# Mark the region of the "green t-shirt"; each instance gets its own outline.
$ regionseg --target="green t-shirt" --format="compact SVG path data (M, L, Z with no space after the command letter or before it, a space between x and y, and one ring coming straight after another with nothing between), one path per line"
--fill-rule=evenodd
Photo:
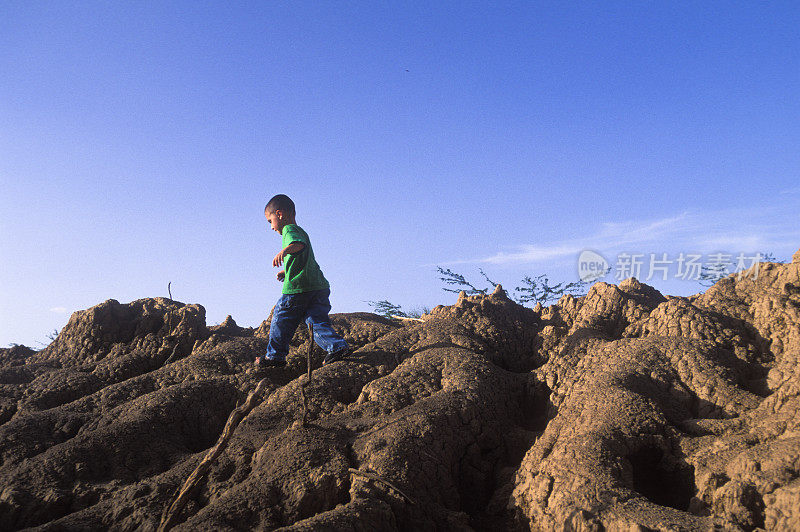
M300 242L306 246L299 253L285 255L284 264L285 275L282 292L284 294L294 294L329 288L329 285L315 259L308 234L296 224L288 224L282 228L282 247L284 248L294 242Z

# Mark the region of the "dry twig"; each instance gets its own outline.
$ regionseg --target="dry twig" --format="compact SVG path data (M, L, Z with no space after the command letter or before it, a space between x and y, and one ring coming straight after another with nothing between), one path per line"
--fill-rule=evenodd
M308 415L308 398L306 390L311 381L312 371L312 358L314 345L313 324L309 323L308 325L309 335L309 344L307 354L307 378L301 385L301 392L303 403L303 414L302 423L303 427L307 427Z
M173 503L165 510L157 532L165 532L171 529L175 525L193 490L210 470L213 464L226 447L235 430L241 422L260 401L260 397L268 384L268 379L262 379L255 388L247 397L244 403L233 410L228 419L220 437L215 445L206 455L201 462L190 475L179 490ZM307 380L301 384L301 391L303 402L303 426L307 426L308 414L308 397L305 389L311 383L313 346L314 346L313 325L309 323L309 330L310 342L307 354Z
M421 322L426 321L421 318L410 317L397 315L394 315L390 317L401 321L408 321Z
M349 472L353 475L359 476L376 481L384 484L402 496L410 505L414 505L415 503L412 498L402 491L396 485L374 473L362 471L354 468L348 468Z
M167 327L167 335L171 334L171 322L172 314L171 307L167 312L167 320L168 318ZM171 282L172 281L168 282L168 291L170 303L174 302L173 301L171 291Z
M189 476L179 491L175 500L164 512L157 532L166 532L176 525L181 512L187 503L191 493L208 472L218 457L225 449L235 430L240 423L260 401L260 397L269 383L268 379L262 379L255 388L247 397L244 403L233 410L228 419L220 437L215 445L206 455L201 462Z

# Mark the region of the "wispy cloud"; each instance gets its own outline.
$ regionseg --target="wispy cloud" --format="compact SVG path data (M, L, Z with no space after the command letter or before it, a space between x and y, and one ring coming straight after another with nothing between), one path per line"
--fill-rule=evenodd
M484 263L502 264L516 262L536 262L550 260L574 255L579 252L582 248L567 244L558 244L551 246L522 245L517 247L517 251L509 252L499 252L492 256L477 260ZM468 262L475 262L477 261L465 261Z
M506 264L521 264L545 262L570 257L574 257L584 249L607 249L651 241L661 236L685 229L687 225L688 214L684 214L663 219L640 222L630 221L601 223L592 236L566 240L545 245L524 244L512 247L507 251L499 251L492 256L452 261L441 263L445 265L475 263Z
M590 249L606 253L623 252L655 253L677 251L710 253L718 251L741 252L770 252L800 244L800 230L785 209L749 211L731 209L701 212L686 211L676 215L658 219L601 222L589 236L541 244L523 244L507 248L488 256L438 263L442 265L487 263L501 265L516 265L540 263L575 257L583 250Z
M64 314L68 313L68 310L64 307L54 307L49 309L49 311L55 313L60 314Z
M799 186L791 188L780 191L780 194L787 195L800 195L800 186Z
M612 247L656 240L665 236L687 231L696 228L695 221L690 213L685 212L679 215L655 220L636 221L608 222L603 223L601 231L589 239L594 242Z
M765 236L761 235L749 235L721 235L698 240L699 248L707 250L709 249L720 250L730 250L734 249L738 251L744 250L757 251L764 251L770 244Z

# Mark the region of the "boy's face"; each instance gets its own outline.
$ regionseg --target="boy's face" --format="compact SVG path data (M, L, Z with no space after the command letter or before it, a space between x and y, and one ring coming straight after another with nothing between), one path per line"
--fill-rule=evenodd
M272 230L277 232L281 235L283 227L288 223L282 210L277 210L272 212L265 212L265 216L270 225Z

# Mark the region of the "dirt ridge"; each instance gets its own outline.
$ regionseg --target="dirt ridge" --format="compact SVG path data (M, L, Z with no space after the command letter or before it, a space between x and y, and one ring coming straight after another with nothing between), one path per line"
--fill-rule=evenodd
M490 295L468 297L462 293L454 305L436 307L418 322L389 320L369 313L335 314L332 323L356 349L353 359L316 369L309 389L312 424L303 428L300 390L309 335L301 327L293 338L287 369L269 369L270 392L240 425L225 451L185 508L176 530L600 530L609 529L702 530L800 529L800 250L790 264L761 263L758 271L726 277L702 294L690 297L666 296L633 278L616 285L599 282L582 298L566 296L550 307L523 308L510 300L500 286ZM112 299L72 316L55 341L38 353L21 346L0 351L0 530L154 530L177 489L215 442L229 413L265 375L251 372L252 359L265 350L270 321L256 328L240 328L230 315L221 325L206 326L203 306L152 297L123 304Z

